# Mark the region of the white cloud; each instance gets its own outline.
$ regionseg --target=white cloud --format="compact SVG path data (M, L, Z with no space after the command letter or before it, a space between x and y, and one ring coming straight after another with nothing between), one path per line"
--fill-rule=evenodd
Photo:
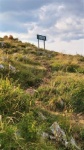
M51 43L46 43L46 47L51 50L56 50L56 51L68 54L74 54L72 55L79 54L84 56L84 40L83 39L77 40L79 41L74 40L69 42L59 40L58 38L55 42Z

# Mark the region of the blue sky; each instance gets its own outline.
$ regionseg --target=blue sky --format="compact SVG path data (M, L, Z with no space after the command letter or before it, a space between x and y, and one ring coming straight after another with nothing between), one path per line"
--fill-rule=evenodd
M84 0L0 0L0 37L3 37L4 35L8 35L12 34L14 37L18 37L19 39L23 41L27 41L33 43L37 46L37 42L36 35L39 34L45 35L47 36L46 47L48 49L70 54L80 54L84 55ZM43 43L44 42L40 41L40 47L43 47Z

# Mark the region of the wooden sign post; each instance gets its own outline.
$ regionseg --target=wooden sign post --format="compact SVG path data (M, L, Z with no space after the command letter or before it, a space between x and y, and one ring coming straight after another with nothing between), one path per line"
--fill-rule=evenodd
M38 50L39 48L39 38L38 40Z
M44 49L45 51L45 46L46 36L38 35L37 34L38 44L38 50L39 48L39 40L43 40L44 42Z

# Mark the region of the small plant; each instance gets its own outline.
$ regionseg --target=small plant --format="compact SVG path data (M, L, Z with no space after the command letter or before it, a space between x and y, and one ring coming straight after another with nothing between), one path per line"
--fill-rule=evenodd
M84 113L84 83L82 82L83 83L79 83L79 86L75 88L72 94L71 100L71 104L74 110L74 111L79 113L80 112Z
M11 81L10 82L7 78L6 80L1 79L0 82L1 83L0 86L0 113L6 115L10 115L15 116L19 115L23 112L26 112L27 111L28 113L30 105L31 97L23 92L23 90L21 90L19 86L17 87L12 84Z
M84 128L82 128L80 132L81 139L84 140Z
M15 137L14 132L15 134L15 128L14 127L10 125L9 127L6 123L7 122L3 123L3 125L2 130L0 125L0 149L4 149L4 150L16 148L17 144L15 141Z
M8 36L6 35L2 38L5 40L9 39L8 38Z
M13 40L13 36L11 34L9 37L10 40Z
M72 63L68 64L64 64L63 69L63 71L69 72L73 73L71 72L77 72L77 70L79 66L77 64L73 64Z
M29 113L25 115L22 119L22 120L19 125L19 128L22 136L25 140L29 142L29 141L33 141L33 142L37 140L38 138L38 133L37 135L38 131L37 123L32 112L29 112Z

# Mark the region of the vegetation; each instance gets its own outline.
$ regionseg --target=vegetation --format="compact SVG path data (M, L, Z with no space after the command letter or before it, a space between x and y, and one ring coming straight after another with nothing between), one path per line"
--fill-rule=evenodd
M81 148L83 150L84 145L83 140L84 142L84 57L79 55L74 56L41 49L37 50L39 49L34 45L29 43L23 43L16 38L15 39L12 35L8 36L4 36L4 38L0 38L0 149L7 150L40 150L38 149L45 150L65 150L66 148L62 145L52 140L48 139L42 139L42 133L46 132L50 133L50 127L53 123L53 122L57 121L66 134L68 139L69 139L72 135ZM45 118L44 120L41 115L41 113Z

